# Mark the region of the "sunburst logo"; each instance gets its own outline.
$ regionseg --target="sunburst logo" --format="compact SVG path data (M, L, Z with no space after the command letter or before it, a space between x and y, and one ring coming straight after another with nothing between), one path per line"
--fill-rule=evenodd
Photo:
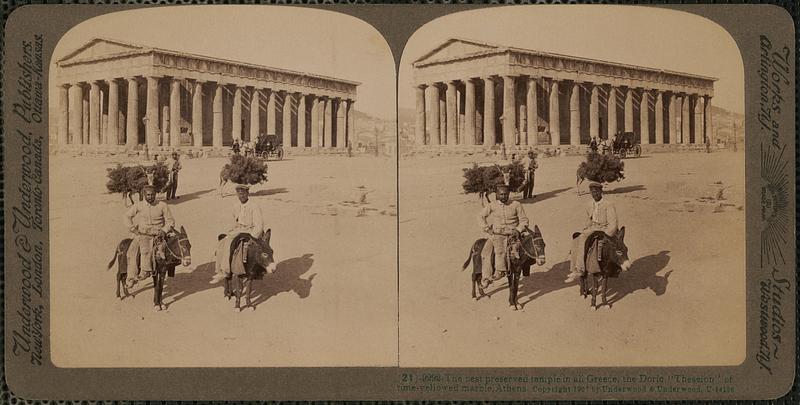
M789 162L784 159L785 145L779 149L761 144L761 213L762 224L761 233L761 265L781 263L785 264L783 249L787 242L787 235L790 235L789 190L789 177L785 169Z

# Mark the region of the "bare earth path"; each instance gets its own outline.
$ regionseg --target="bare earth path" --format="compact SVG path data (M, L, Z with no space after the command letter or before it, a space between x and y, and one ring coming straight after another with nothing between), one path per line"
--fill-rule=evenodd
M179 201L170 204L177 223L185 226L191 238L193 263L189 268L179 267L175 278L167 279L165 293L166 312L153 311L151 281L144 284L135 298L120 301L114 297L114 271L105 270L118 241L128 236L121 222L125 208L119 196L105 193L105 168L114 166L112 158L75 158L56 156L51 158L50 202L52 322L51 342L54 362L61 367L262 366L388 366L397 364L396 231L395 160L366 157L305 157L269 163L269 181L251 190L273 232L272 243L278 264L276 273L256 283L254 294L257 310L235 313L232 303L223 299L221 285L209 285L216 235L228 227L228 211L236 197L230 185L222 199L215 188L224 159L185 159L179 182Z
M626 180L607 186L607 197L616 203L621 225L626 226L626 240L634 267L609 283L611 307L591 312L588 302L579 297L577 283L565 284L570 234L582 226L582 207L591 201L588 195L578 197L573 184L580 157L540 158L535 187L536 199L523 204L530 219L541 228L548 246L546 266L533 268L532 277L522 279L520 297L525 309L513 313L508 307L504 280L491 299L471 300L468 271L459 271L473 241L482 236L476 219L480 206L476 196L461 193L462 170L476 160L491 161L487 158L449 157L404 159L400 164L400 366L536 366L733 365L743 361L745 337L744 290L744 215L743 206L744 160L741 154L721 152L708 155L699 153L661 154L626 160ZM721 197L716 190L724 188Z

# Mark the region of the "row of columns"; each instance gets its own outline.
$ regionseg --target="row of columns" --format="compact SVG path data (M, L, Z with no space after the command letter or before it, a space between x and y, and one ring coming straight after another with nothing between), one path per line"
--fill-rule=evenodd
M276 134L278 95L282 95L282 140L284 147L346 147L355 128L352 100L250 87L249 97L244 101L244 87L235 85L231 113L231 139L242 141L243 104L248 103L250 124L249 139L255 139L262 133L260 117L262 98L266 98L266 134ZM119 145L135 148L139 143L140 122L139 113L139 77L130 77L123 79L111 79L88 82L88 100L86 96L86 83L71 83L61 85L58 90L59 105L58 144ZM144 126L145 144L151 147L162 146L181 147L181 97L184 79L176 77L168 78L169 88L169 103L162 114L163 121L159 128L159 93L160 77L148 76L146 80L145 116L141 120ZM194 147L204 147L203 86L205 81L193 80L188 84L191 97L191 131ZM226 88L232 86L221 82L209 82L213 85L212 96L212 147L223 147L223 133L224 121L223 94ZM120 114L119 97L120 82L127 83L127 107L124 114ZM103 107L108 104L108 119L104 129L101 120ZM292 130L296 128L297 144L292 146ZM101 92L100 84L108 85L107 93ZM307 115L309 108L311 126L307 125ZM120 127L120 119L124 120L124 127ZM310 145L307 141L306 135L310 135Z
M600 138L601 112L601 91L606 90L606 112L607 134L615 134L619 131L640 133L642 144L650 144L650 112L652 99L654 118L655 144L689 144L692 132L696 144L704 143L711 127L711 97L702 95L660 91L654 89L606 86L589 82L569 81L530 77L502 76L502 114L500 118L502 130L499 142L508 145L538 145L539 82L546 93L550 145L557 146L561 145L561 110L559 93L569 94L569 121L569 145L581 145L581 121L581 88L585 88L589 94L589 119L588 138ZM416 86L416 145L454 145L459 144L492 146L497 144L495 78L491 76L478 79L472 78ZM518 110L516 91L519 78L524 79L525 99ZM483 84L483 111L476 109L476 84ZM634 128L634 92L639 95L639 128ZM621 127L617 121L618 98L624 103L624 121ZM665 136L664 106L667 102L667 132ZM456 116L464 109L463 124ZM694 127L690 125L690 114L694 115ZM517 113L519 117L520 128L517 127ZM459 129L464 136L459 138Z

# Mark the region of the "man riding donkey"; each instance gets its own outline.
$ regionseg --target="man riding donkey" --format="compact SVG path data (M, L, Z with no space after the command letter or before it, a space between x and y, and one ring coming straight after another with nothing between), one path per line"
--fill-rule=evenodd
M231 273L231 255L232 245L235 241L240 240L239 235L248 234L257 240L262 237L264 230L264 226L262 214L260 208L255 201L249 199L249 185L239 184L235 187L238 198L231 211L233 222L232 228L226 232L226 236L220 240L217 248L216 263L216 271L210 283L213 284L217 283L228 277Z
M507 261L507 253L518 256L518 252L508 251L509 238L519 238L520 233L529 225L529 221L520 202L509 200L509 187L505 184L497 184L496 189L497 199L485 205L478 216L479 226L490 235L481 253L482 264L481 268L482 276L481 284L485 289L491 283L492 265L491 266L492 251L494 251L495 265L497 272L493 280L497 280L505 277L508 270Z
M615 205L607 199L603 199L603 187L601 183L594 181L590 181L589 186L593 201L586 208L586 227L581 231L580 235L572 240L571 257L571 271L566 278L565 283L574 281L582 276L586 271L585 257L586 253L586 244L587 240L594 232L602 231L606 237L600 239L597 251L602 251L601 246L604 241L603 239L614 238L618 231L618 220Z
M161 258L165 257L164 239L167 233L173 230L175 223L168 205L162 201L156 201L156 189L151 185L143 186L144 200L135 203L124 213L123 222L133 235L132 242L127 252L127 261L129 268L127 274L126 285L129 289L139 280L143 280L150 277L153 271L153 257L154 249L156 255ZM140 265L137 267L137 255L140 255ZM140 270L139 266L143 271L142 275L137 279Z

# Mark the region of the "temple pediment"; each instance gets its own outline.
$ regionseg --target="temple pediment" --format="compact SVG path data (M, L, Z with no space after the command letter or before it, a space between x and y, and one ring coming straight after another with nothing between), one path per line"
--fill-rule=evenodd
M100 38L95 38L79 48L71 52L57 62L60 64L68 64L72 62L92 60L103 59L117 55L126 55L135 52L149 51L149 49L141 46Z
M434 49L415 61L415 64L422 64L439 61L456 59L473 55L485 54L487 52L502 50L499 46L473 41L461 39L451 39Z

